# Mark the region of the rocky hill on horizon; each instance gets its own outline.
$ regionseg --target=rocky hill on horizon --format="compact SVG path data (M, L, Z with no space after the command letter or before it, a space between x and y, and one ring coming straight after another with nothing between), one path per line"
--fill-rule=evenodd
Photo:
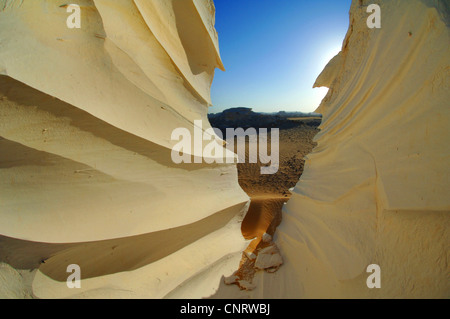
M218 113L212 113L208 114L208 118L212 126L224 131L228 128L238 128L238 127L246 129L251 127L256 128L272 128L287 129L301 125L304 125L314 127L318 127L321 122L321 115L316 113L292 112L283 111L270 113L254 112L252 108L240 107L223 110L225 111Z

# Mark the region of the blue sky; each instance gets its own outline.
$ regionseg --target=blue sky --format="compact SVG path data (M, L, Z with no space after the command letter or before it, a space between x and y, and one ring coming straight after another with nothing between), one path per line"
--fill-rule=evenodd
M220 51L226 72L217 69L212 88L212 96L213 106L209 111L215 113L231 107L251 107L258 112L289 111L297 111L310 112L315 110L326 93L327 88L312 89L315 80L327 63L340 49L349 25L348 13L350 8L351 0L214 0L216 8L216 26L219 36Z

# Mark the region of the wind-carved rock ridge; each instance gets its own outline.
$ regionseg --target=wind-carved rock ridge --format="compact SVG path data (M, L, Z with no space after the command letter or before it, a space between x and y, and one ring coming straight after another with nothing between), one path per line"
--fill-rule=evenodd
M185 294L190 297L201 298L213 294L222 276L231 274L238 266L241 253L247 244L240 231L240 224L248 208L248 196L238 186L236 164L174 164L171 158L171 133L178 127L194 132L194 121L203 120L203 130L209 129L207 113L210 102L210 88L215 68L222 68L214 24L214 4L206 0L179 1L85 0L79 2L82 12L81 29L69 29L66 25L67 11L63 1L0 1L0 69L0 137L0 260L20 269L38 269L32 281L33 295L39 298L161 298L177 292L183 283L194 281L197 288ZM81 267L82 289L67 289L67 267L72 263ZM211 268L216 269L206 280L196 279Z
M450 30L448 26L449 6L445 1L375 1L381 7L382 29L368 29L366 6L374 1L352 1L350 13L350 26L341 51L328 65L316 81L315 87L325 86L331 88L316 112L323 115L320 131L314 138L318 145L308 157L303 174L283 212L283 219L273 238L282 255L284 264L275 274L257 272L253 282L254 290L241 292L241 297L269 298L449 298L450 286L448 279L448 244L450 240L449 158L450 82ZM367 284L370 273L366 270L372 263L381 267L381 289L370 289ZM224 287L216 297L236 296L236 292Z

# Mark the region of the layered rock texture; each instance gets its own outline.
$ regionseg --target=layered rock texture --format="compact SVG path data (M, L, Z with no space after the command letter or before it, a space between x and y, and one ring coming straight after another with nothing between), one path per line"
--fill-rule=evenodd
M207 111L210 104L210 88L215 68L223 68L218 49L218 39L214 27L214 4L208 0L80 0L81 28L69 29L66 22L70 15L66 1L54 0L0 0L0 260L18 269L39 269L32 283L34 296L43 298L84 297L107 297L160 298L174 293L203 273L201 283L189 292L196 297L206 297L214 293L222 275L232 273L239 263L240 255L246 244L240 232L240 222L247 209L248 197L237 184L237 171L235 164L174 164L171 158L172 146L171 134L175 128L185 128L195 135L194 121L203 120L203 130L208 129ZM67 268L72 263L81 267L82 289L70 289L66 286Z
M350 12L350 27L341 51L329 64L317 80L316 85L330 87L329 92L317 111L323 114L323 121L316 139L318 145L308 157L304 172L283 212L283 220L275 239L286 264L275 274L260 273L256 280L257 289L251 293L253 297L326 298L441 298L450 296L450 288L448 263L450 250L450 172L449 168L450 150L450 47L450 7L447 1L360 1L354 0ZM366 22L368 17L367 6L373 3L380 4L382 24L381 29L368 29ZM381 289L369 289L366 282L371 273L366 272L370 264L379 264L381 271Z

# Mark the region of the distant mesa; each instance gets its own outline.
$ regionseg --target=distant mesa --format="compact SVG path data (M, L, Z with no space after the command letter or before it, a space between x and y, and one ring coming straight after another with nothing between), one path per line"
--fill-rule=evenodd
M289 112L283 111L270 113L260 112L254 112L252 108L242 107L233 108L227 109L220 113L208 114L208 117L212 127L216 127L223 131L227 128L242 128L246 129L251 127L256 128L272 128L287 129L301 125L305 125L314 127L318 127L321 123L321 115L317 113Z

